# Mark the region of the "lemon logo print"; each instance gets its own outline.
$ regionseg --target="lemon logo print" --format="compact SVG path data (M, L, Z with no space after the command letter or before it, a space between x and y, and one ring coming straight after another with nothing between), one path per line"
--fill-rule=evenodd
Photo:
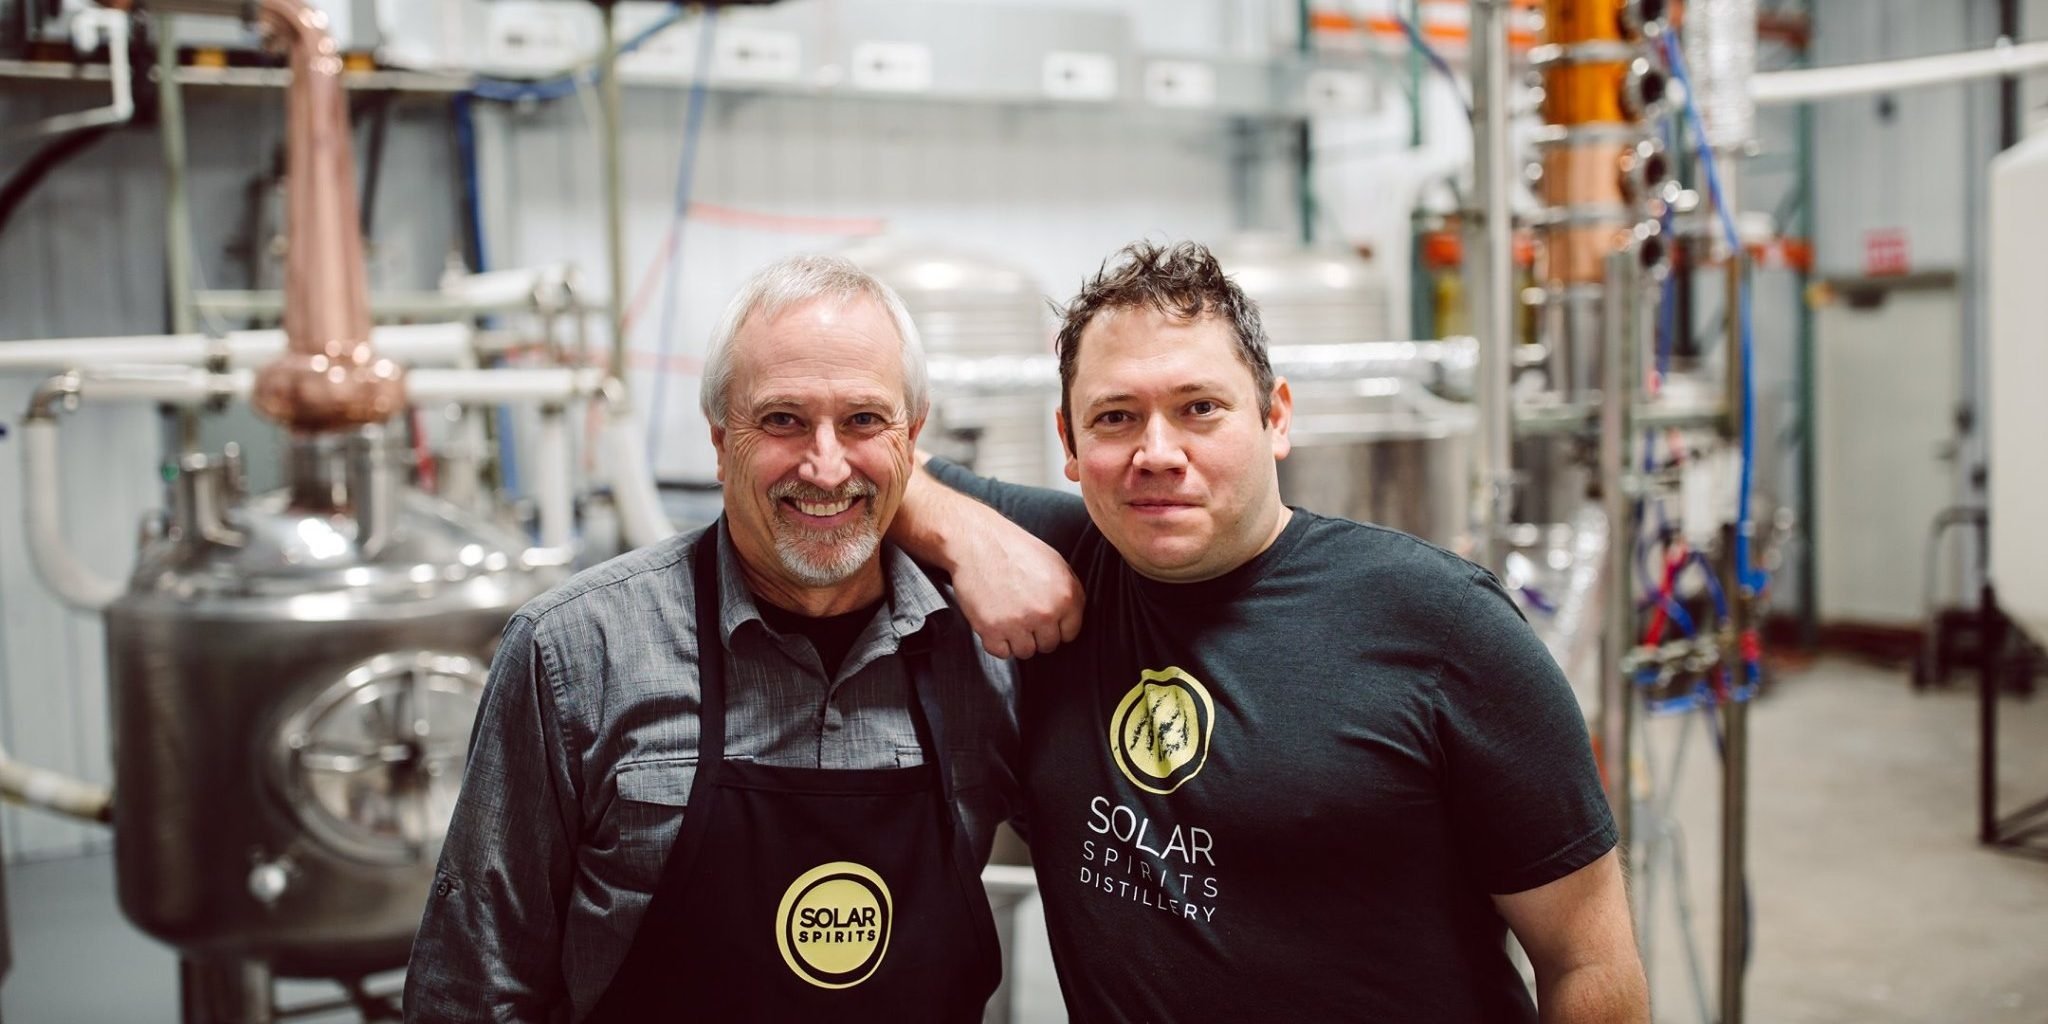
M1200 772L1207 758L1214 721L1214 704L1205 687L1189 673L1173 666L1160 670L1141 670L1140 682L1123 697L1111 718L1108 742L1119 769L1136 787L1157 794L1169 794Z
M893 907L888 887L874 871L854 862L830 862L808 870L790 885L780 903L775 924L778 946L785 962L799 978L820 988L845 989L861 983L875 972L886 953L893 921Z

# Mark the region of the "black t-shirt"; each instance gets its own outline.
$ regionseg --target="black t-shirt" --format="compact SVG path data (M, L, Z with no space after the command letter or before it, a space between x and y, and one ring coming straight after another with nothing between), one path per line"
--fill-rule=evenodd
M828 679L835 677L845 658L880 606L878 601L850 612L830 616L812 617L757 600L756 604L763 621L777 633L802 636L808 639L819 656L824 673Z
M939 479L981 499L1067 554L1086 591L1087 617L1077 641L1021 663L1020 716L1032 850L1063 993L1076 1022L1304 1020L1471 1022L1534 1021L1534 1006L1505 952L1506 927L1488 896L1539 887L1592 863L1618 838L1598 780L1581 711L1554 661L1489 572L1403 533L1296 510L1276 543L1244 566L1211 581L1165 585L1130 569L1071 495L992 482L935 459Z

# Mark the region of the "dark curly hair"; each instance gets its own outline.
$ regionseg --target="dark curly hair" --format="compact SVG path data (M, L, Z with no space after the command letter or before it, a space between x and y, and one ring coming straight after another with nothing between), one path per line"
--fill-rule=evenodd
M1267 354L1268 342L1257 307L1228 276L1208 247L1187 240L1168 246L1142 241L1129 244L1107 259L1071 302L1056 311L1062 321L1055 342L1061 381L1060 417L1066 426L1069 455L1074 454L1071 396L1082 333L1101 313L1146 307L1187 321L1214 316L1233 327L1239 358L1252 373L1262 420L1270 417L1275 377Z

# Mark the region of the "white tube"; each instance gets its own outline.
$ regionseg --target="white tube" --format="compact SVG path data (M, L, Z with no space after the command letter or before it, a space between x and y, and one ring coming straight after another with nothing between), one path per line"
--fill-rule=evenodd
M234 331L219 339L196 335L112 337L0 341L0 372L55 372L138 364L202 366L215 355L224 356L230 368L256 368L268 362L284 348L284 336L281 330ZM463 322L438 324L380 326L373 329L372 340L379 354L410 366L459 366L470 358L474 329Z
M98 612L123 594L125 586L97 575L73 556L64 535L60 496L61 484L56 421L45 417L33 417L22 423L25 510L31 559L43 582L69 605L84 611Z
M99 8L89 8L75 12L71 25L74 49L82 56L97 48L104 32L109 54L109 74L112 96L108 106L46 118L30 126L25 135L30 136L62 134L86 128L123 124L130 120L135 112L128 59L129 21L125 13Z
M571 476L572 456L566 417L561 406L550 404L541 410L537 444L536 493L539 504L539 530L541 546L547 548L565 548L571 543L573 511Z
M624 397L609 397L605 429L611 486L620 521L621 531L628 545L635 548L648 546L671 536L676 532L663 509L636 423Z
M112 791L106 787L16 761L4 748L0 748L0 796L20 804L45 810L70 817L103 824L112 822Z
M407 390L412 402L451 401L473 403L565 402L599 395L607 378L599 368L536 368L532 369L459 370L415 370L407 374Z
M2048 67L2048 41L2019 44L2003 44L1989 49L1934 56L1801 70L1760 73L1752 77L1752 95L1757 105L1791 104L1954 83L1981 78L2007 76Z

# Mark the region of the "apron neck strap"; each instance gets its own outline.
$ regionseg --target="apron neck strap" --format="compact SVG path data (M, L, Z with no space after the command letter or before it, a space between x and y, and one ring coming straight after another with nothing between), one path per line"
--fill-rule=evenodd
M700 769L722 763L725 747L725 655L721 624L722 596L719 581L719 534L724 521L722 517L708 528L694 547L692 560L700 701L699 719L700 733L698 756Z

